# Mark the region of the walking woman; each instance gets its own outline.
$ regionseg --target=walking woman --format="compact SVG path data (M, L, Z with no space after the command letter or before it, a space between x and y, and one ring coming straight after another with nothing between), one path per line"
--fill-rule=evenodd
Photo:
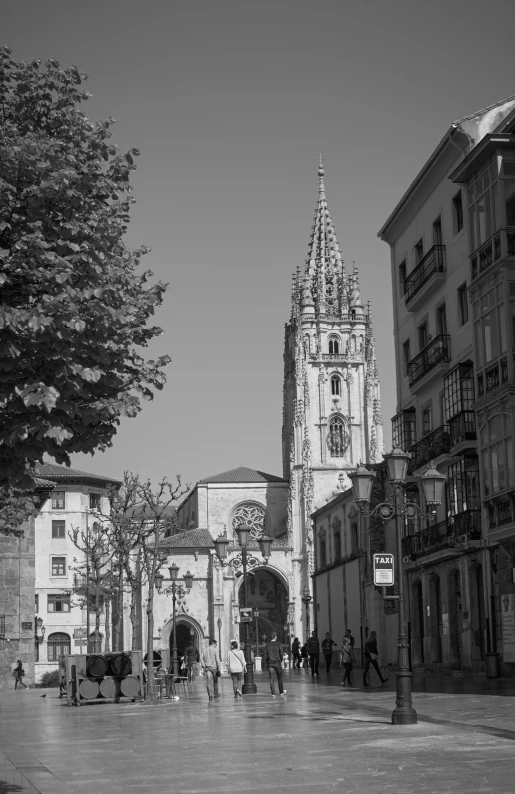
M15 679L14 689L16 690L18 687L18 685L22 686L26 689L28 688L23 681L23 677L25 674L22 664L21 660L17 660L17 665L13 671L13 675Z
M371 631L365 643L365 662L363 674L363 685L366 687L370 685L366 681L370 665L372 665L376 671L380 679L382 685L389 679L383 678L377 661L378 654L376 631Z
M349 636L344 636L342 646L342 658L344 669L344 675L342 685L345 686L347 681L349 686L353 686L351 679L351 672L353 668L353 651L351 642Z
M238 649L238 643L235 641L231 641L231 649L228 655L228 669L232 678L234 694L234 698L242 697L241 685L243 673L246 672L246 664L243 651Z

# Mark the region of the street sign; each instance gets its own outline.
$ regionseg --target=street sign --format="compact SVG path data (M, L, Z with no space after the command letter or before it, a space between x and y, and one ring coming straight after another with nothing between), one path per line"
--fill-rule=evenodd
M244 623L248 623L251 622L252 618L252 608L248 607L250 608L240 608L240 622Z
M75 639L84 638L87 636L87 629L83 628L78 628L74 629L73 635Z
M74 645L78 647L88 646L87 645L87 639L75 639L74 641Z
M377 553L373 555L373 559L374 585L379 586L390 586L394 584L394 555L387 553Z

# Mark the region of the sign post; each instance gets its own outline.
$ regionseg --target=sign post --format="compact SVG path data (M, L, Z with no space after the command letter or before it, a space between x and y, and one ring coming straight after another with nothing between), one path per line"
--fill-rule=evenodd
M240 608L240 622L243 623L250 623L252 619L252 608L250 607L244 607Z
M80 652L82 656L82 648L87 645L87 630L83 628L76 628L73 633L74 639L74 644L76 647L80 647Z
M374 585L383 587L392 586L394 583L394 555L389 553L377 553L373 555Z

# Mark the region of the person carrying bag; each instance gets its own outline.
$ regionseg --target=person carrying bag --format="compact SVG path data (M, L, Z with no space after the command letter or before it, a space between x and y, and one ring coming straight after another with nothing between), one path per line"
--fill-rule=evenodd
M366 679L371 664L376 671L380 679L382 686L388 679L383 677L380 670L377 659L378 659L378 650L377 646L376 631L371 631L365 643L365 664L363 674L363 686L368 687L369 685Z
M243 651L238 648L238 643L235 641L231 641L231 649L229 652L227 661L228 663L228 670L231 676L233 684L234 698L242 697L241 684L243 675L247 670L246 663Z

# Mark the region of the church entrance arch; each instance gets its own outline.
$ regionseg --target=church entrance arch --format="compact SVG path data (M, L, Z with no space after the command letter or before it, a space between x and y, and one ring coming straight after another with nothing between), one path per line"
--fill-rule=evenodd
M279 574L267 567L255 567L252 571L252 575L248 575L248 606L252 608L252 620L249 626L249 637L254 649L262 653L265 644L270 638L272 633L276 632L279 640L284 646L286 651L290 642L288 631L288 589ZM239 590L239 603L242 607L244 603L244 593L243 582L241 582ZM240 624L240 642L243 643L245 629L244 624Z
M184 655L184 651L187 645L192 641L201 652L202 649L203 633L196 621L180 616L176 620L176 631L177 655L179 659ZM165 628L165 632L168 633L168 644L170 651L170 658L172 658L173 648L173 621L170 621Z

